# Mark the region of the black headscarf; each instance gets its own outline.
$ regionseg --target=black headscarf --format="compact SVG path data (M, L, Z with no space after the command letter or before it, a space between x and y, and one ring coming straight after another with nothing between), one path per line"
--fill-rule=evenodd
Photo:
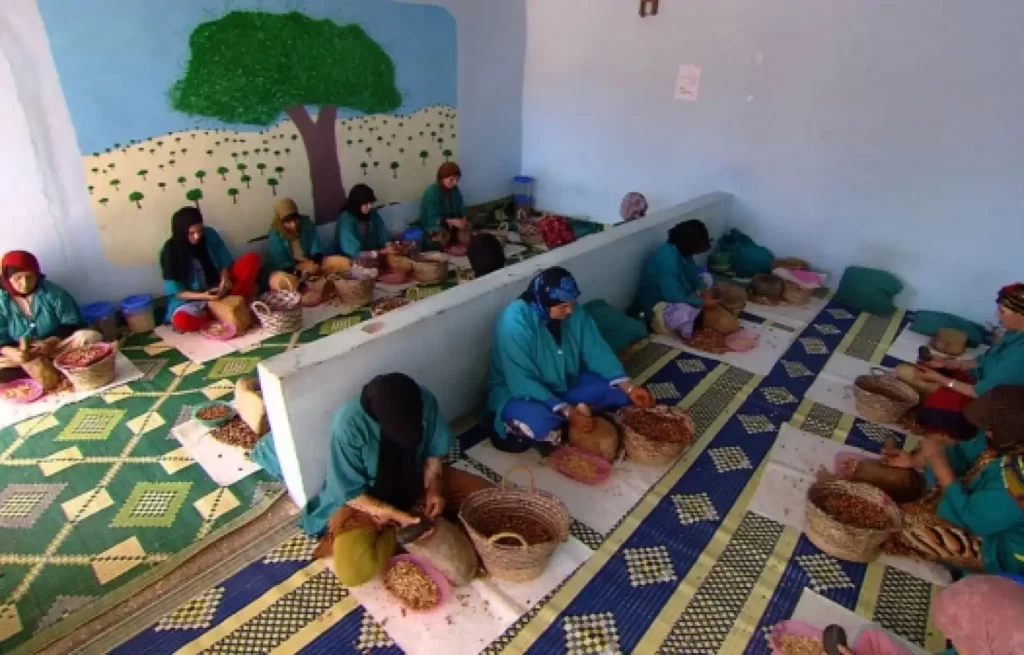
M377 199L372 188L364 184L357 184L349 190L349 193L346 201L345 210L357 219L365 221L369 219L369 213L363 213L362 206L368 203L376 203Z
M198 208L190 207L183 207L172 216L172 237L165 242L161 254L161 267L164 280L174 281L186 284L191 280L193 258L201 264L207 286L216 284L219 280L220 275L211 258L204 237L194 246L189 240L188 232L192 225L203 224L203 218Z
M423 492L423 466L417 451L424 437L422 392L418 384L409 376L399 373L391 373L376 377L362 389L361 402L362 409L380 425L381 440L376 480L369 494L403 511L409 511Z
M558 305L576 301L580 295L580 291L574 278L567 270L561 267L553 267L543 271L533 278L527 290L519 297L524 301L542 318L549 332L558 344L561 344L561 321L553 319L550 315L550 309Z
M474 235L469 243L467 254L470 264L476 278L492 273L504 267L506 262L504 250L499 239L492 234L482 232Z
M668 233L668 242L675 246L682 256L691 256L707 252L711 246L711 241L707 228L701 220L693 219L676 224Z

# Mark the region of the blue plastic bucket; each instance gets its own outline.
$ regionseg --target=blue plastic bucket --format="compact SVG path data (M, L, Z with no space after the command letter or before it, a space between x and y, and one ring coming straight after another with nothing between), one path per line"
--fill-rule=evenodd
M411 241L420 242L424 236L424 230L419 227L412 227L401 233L401 240L406 241Z
M117 324L114 304L107 302L97 302L84 306L82 309L83 318L87 324L93 327L103 335L104 341L109 342L117 341Z
M120 304L121 311L131 332L138 334L149 332L155 328L155 322L153 314L153 297L149 294L128 296Z

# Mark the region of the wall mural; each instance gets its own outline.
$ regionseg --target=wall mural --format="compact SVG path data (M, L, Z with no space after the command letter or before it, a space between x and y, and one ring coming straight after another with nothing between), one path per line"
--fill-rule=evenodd
M362 182L372 186L383 203L417 201L441 163L457 156L456 33L453 16L440 7L336 0L222 2L185 0L180 3L141 3L134 0L39 0L81 151L87 188L105 255L118 266L153 264L169 230L170 216L185 203L195 204L232 244L241 244L265 236L276 196L291 197L320 224L336 220L347 186Z

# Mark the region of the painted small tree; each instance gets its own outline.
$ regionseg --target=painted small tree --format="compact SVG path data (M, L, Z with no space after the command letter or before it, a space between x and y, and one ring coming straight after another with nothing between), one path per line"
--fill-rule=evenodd
M141 202L144 198L144 196L141 192L135 191L130 194L128 198L131 202L135 202L138 209L141 209Z
M244 174L248 167L245 163L240 163L236 166L237 170L238 170Z
M90 195L93 195L94 187L93 185L89 185L87 188Z
M429 157L429 152L426 150L421 150L419 154L420 159L421 157L422 165L424 165L425 167L426 162Z
M226 176L230 171L227 167L221 166L217 168L217 173L222 176L222 180L226 180Z
M203 198L203 194L201 190L196 188L189 190L186 194L186 198L190 201L194 202L197 208L200 208L199 201Z
M119 179L113 179L110 181L110 185L112 186L117 190L119 189L120 181Z
M368 167L368 163L364 161L360 165L361 170L362 169L364 177L366 174L367 176Z
M147 169L142 169L137 172L137 175L143 179L143 181L146 181L146 177L149 173Z
M99 173L100 169L98 167L94 167L90 169L92 173L95 174Z
M181 176L177 178L177 182L182 186L184 187L188 179L183 176Z
M162 191L166 191L166 186L168 185L164 182L159 182L157 185Z
M267 167L265 163L259 162L261 163L257 163L256 167L259 171L261 175L262 176Z
M339 106L370 114L391 111L401 105L401 96L395 85L395 66L389 54L358 25L340 25L329 20L317 20L296 12L272 13L253 11L232 11L217 19L198 25L189 37L190 55L184 74L169 91L172 108L184 113L234 123L271 126L284 111L299 131L291 139L302 137L308 159L317 224L333 221L345 198L335 133ZM267 34L277 43L289 43L289 48L267 48ZM315 121L304 107L320 105Z
M198 170L195 172L195 176L200 182L202 184L204 183L204 179L207 174L204 170Z
M113 169L115 168L115 164L113 163L109 163L108 166L108 168Z
M389 164L393 174L393 179L398 179L398 170L400 165L397 161L393 161Z
M101 205L105 206L109 203L109 199L105 197L104 198L100 198L98 201Z
M445 149L442 153L444 157L446 162L450 161L450 159L453 155L453 152L449 149Z
M245 150L242 151L242 156L244 157L248 157L249 153L249 151Z
M280 182L275 178L271 177L267 179L267 184L271 187L273 196L276 196L276 188Z
M207 150L206 153L209 157L212 157L214 153L215 152L211 149L212 150Z
M169 161L168 159L168 164L173 167L176 163L176 160L174 159L170 159Z
M282 166L276 166L274 170L278 177L283 179L283 174L285 170L286 169Z
M249 175L242 175L240 179L240 181L246 184L246 189L250 188L251 178Z
M239 155L239 153L237 152L232 152L231 154L232 158L237 159Z
M237 197L240 191L236 188L229 188L227 191L227 195L231 197L233 201L233 204L237 204Z

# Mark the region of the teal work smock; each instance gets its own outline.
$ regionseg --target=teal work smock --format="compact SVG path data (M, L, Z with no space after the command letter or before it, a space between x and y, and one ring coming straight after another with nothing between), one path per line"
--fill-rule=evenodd
M495 431L503 435L505 428L501 417L506 403L514 398L538 401L553 409L563 403L561 396L574 387L581 373L588 370L612 382L629 379L623 366L599 332L597 325L584 308L577 304L572 314L561 323L562 344L557 343L536 311L524 301L520 299L511 303L500 316L494 335L488 385L489 391L488 408L495 413Z
M677 248L669 243L663 243L644 266L637 294L633 306L634 311L642 311L646 320L650 321L654 315L653 309L659 302L676 303L684 303L697 307L703 307L703 300L697 293L707 287L692 257L681 255Z
M392 238L385 224L378 211L371 210L365 235L360 228L360 221L347 211L341 214L337 223L335 238L335 246L340 254L352 258L358 257L361 252L383 249Z
M33 341L49 338L62 328L79 327L85 324L77 303L65 289L45 278L39 282L31 300L32 318L26 317L19 309L13 296L5 290L0 289L0 345L8 346L16 344L23 336Z
M977 368L972 371L976 383L974 387L978 397L1000 385L1024 385L1024 331L1011 331L1006 333L1002 339L977 359Z
M271 229L269 233L269 239L266 269L268 273L276 271L290 271L296 267L297 263L291 248L289 240L276 229ZM323 251L316 226L310 218L303 216L299 222L299 240L303 255L309 260L319 255L323 255Z
M221 280L204 280L202 269L197 260L193 260L192 274L187 284L172 280L164 280L164 288L168 303L165 322L170 323L174 312L177 308L189 301L178 298L177 294L188 291L197 292L205 292L218 285ZM219 272L230 269L233 264L233 259L231 254L222 238L214 228L204 227L203 239L212 262Z

